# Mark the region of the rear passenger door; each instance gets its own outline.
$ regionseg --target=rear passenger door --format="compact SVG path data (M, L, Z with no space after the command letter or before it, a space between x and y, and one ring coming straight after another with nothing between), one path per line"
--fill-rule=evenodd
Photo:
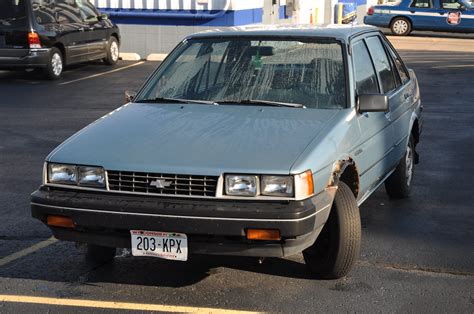
M80 10L75 0L56 0L56 18L59 24L62 40L64 43L66 50L66 61L68 64L88 61L88 54L89 56L87 34L85 33L86 27L81 15Z
M93 5L87 0L76 0L80 10L82 18L85 22L89 52L89 59L92 60L105 57L105 55L107 44L107 28L103 21L100 21L99 14Z
M440 15L434 4L434 0L414 0L411 4L409 9L411 14L410 16L414 29L430 29L434 26L438 24L440 19Z

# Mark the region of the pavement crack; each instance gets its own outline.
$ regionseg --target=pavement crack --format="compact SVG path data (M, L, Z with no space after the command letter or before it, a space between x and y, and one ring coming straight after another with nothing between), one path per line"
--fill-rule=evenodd
M474 277L474 272L443 268L438 268L418 266L412 266L396 264L381 263L377 262L362 261L358 261L357 264L364 266L371 266L379 268L386 269L401 271L415 274L432 275L457 276L456 277L462 276L467 277Z

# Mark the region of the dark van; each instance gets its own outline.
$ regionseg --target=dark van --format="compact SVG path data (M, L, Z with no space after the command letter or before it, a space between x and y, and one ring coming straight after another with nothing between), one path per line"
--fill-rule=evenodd
M119 58L119 51L120 35L118 27L108 19L107 15L99 13L95 7L87 0L0 0L0 70L31 69L42 68L49 79L60 79L65 65L103 59L106 64L115 65Z

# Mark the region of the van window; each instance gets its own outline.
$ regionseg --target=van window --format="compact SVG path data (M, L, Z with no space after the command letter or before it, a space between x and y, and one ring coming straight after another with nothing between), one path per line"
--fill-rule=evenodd
M83 23L83 21L79 7L75 0L56 0L56 7L57 19L60 24Z
M32 0L32 6L34 14L35 19L37 23L42 25L56 23L55 14L55 9L54 0Z
M76 0L77 3L80 9L81 16L83 20L89 23L96 23L99 21L98 14L95 8L89 1L90 0Z
M20 26L26 26L27 22L25 6L25 0L0 0L0 28Z

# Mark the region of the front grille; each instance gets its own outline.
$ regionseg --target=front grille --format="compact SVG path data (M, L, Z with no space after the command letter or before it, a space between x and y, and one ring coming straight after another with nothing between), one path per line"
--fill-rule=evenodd
M214 176L181 175L173 174L167 174L140 172L107 171L109 189L113 191L166 195L201 196L215 196L216 193L218 177Z

